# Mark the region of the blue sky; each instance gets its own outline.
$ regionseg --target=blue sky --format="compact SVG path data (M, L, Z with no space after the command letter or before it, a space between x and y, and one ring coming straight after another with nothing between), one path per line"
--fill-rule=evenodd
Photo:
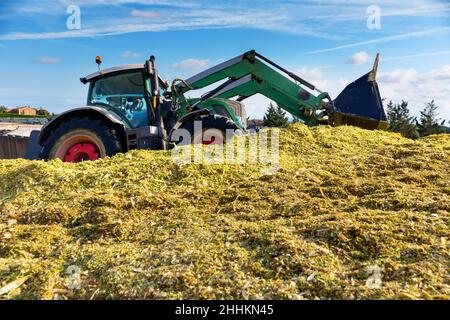
M29 105L46 107L54 113L85 104L86 87L79 82L79 78L96 70L94 56L101 55L104 59L103 67L142 62L152 54L156 55L161 75L170 80L176 77L187 77L215 64L251 49L255 49L273 60L297 73L334 97L350 82L368 71L377 52L382 54L378 78L382 96L395 101L408 100L413 113L417 114L427 101L435 99L440 108L440 117L450 120L450 2L433 0L369 0L320 0L278 1L273 0L233 1L218 0L214 1L126 0L20 0L12 1L0 0L0 103L8 106ZM246 102L251 117L262 117L269 102L264 97L256 96ZM81 29L69 30L66 23L70 15L66 9L71 5L78 5L81 11ZM380 28L368 28L368 7L375 5L381 10Z

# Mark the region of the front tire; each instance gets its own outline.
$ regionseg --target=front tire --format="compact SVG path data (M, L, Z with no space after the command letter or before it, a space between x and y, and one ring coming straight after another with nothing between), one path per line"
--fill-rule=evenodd
M116 131L102 121L91 117L77 117L70 120L62 122L53 130L44 142L40 157L46 160L58 158L65 162L71 162L92 161L107 156L112 156L122 151L122 147Z
M190 135L190 139L185 140L173 141L171 140L172 143L179 146L191 144L203 144L207 145L214 144L225 144L227 139L227 130L232 130L235 134L239 134L239 129L235 123L228 118L216 115L206 115L208 116L203 116L192 121L189 121L183 124L179 129L183 129L188 131ZM197 132L194 122L196 121L200 121L202 130Z

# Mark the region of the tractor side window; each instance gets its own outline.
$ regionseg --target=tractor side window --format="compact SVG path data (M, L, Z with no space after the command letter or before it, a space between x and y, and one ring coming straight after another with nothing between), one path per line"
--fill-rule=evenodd
M94 84L91 91L90 104L95 105L113 108L127 118L133 127L138 127L148 125L147 106L145 98L145 85L143 75L140 71L131 73L119 74L97 80Z

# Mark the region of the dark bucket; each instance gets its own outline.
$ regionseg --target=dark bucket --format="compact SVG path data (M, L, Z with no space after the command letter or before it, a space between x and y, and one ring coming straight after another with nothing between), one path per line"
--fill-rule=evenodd
M377 55L372 71L363 76L347 86L333 102L334 106L334 111L332 117L334 125L352 125L368 129L376 129L385 130L388 126L387 118L383 106L382 101L377 83L375 79L379 60L379 55Z

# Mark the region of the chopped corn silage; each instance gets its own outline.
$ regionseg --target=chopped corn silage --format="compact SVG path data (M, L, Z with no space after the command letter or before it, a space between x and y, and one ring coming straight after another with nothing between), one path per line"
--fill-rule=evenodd
M272 175L262 175L259 165L221 165L175 164L167 151L136 151L93 162L66 164L59 161L0 160L0 289L19 279L26 279L4 294L0 298L35 299L181 299L424 299L449 297L448 267L449 263L450 159L450 139L447 134L414 141L389 132L368 131L352 127L308 127L296 123L280 133L280 170Z

